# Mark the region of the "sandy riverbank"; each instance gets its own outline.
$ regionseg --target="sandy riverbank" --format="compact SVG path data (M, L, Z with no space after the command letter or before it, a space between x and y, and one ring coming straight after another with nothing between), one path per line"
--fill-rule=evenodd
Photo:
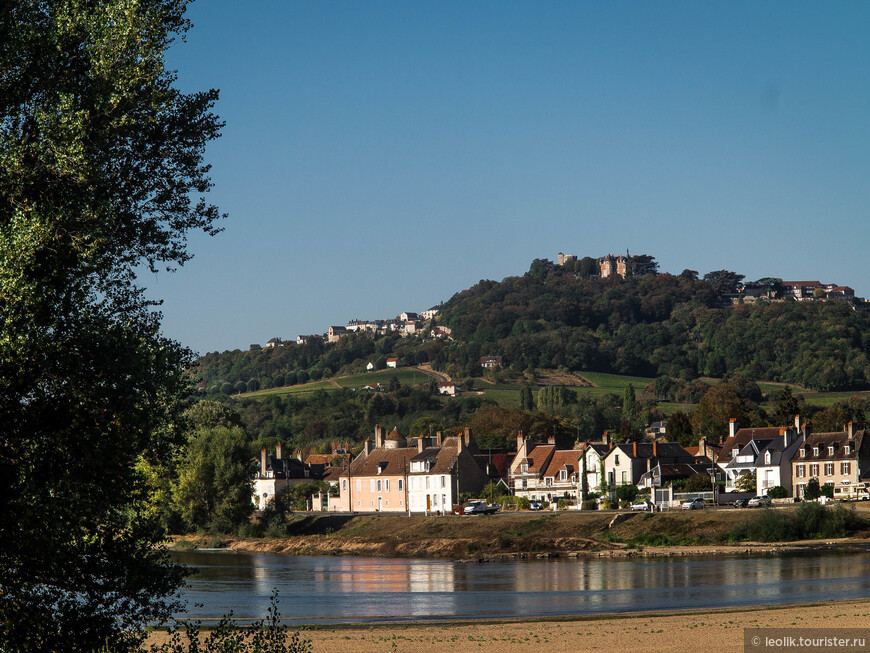
M849 601L799 605L649 614L604 616L566 620L431 625L421 624L381 625L372 627L358 626L305 631L304 636L312 641L312 653L417 653L422 650L431 653L446 651L465 653L497 650L503 652L563 653L567 651L678 652L713 650L718 652L743 651L743 633L746 628L870 628L870 599L861 601ZM155 632L150 640L153 644L166 635Z

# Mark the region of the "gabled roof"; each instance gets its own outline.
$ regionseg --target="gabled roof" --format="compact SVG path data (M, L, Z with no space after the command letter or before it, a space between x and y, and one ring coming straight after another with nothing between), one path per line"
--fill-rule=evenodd
M566 469L569 476L577 472L581 465L578 461L583 455L583 451L579 450L556 450L553 454L543 471L542 477L557 477L562 469Z
M410 460L419 453L416 447L402 447L391 449L382 447L373 450L367 457L363 453L353 461L350 467L350 476L389 476L404 475L408 473ZM385 463L379 475L378 468L381 463Z
M534 474L540 474L546 464L550 454L555 450L555 445L535 445L531 450L527 451L526 458L521 462L526 462L528 465L527 473Z
M740 449L737 457L752 456L751 462L738 462L734 457L726 466L729 468L754 468L761 451L771 443L773 439L768 439L756 438L751 440Z
M759 428L744 428L738 429L733 437L730 437L723 442L721 451L716 462L723 466L732 460L734 448L740 450L752 440L756 438L770 440L776 438L780 432L780 427L763 427Z

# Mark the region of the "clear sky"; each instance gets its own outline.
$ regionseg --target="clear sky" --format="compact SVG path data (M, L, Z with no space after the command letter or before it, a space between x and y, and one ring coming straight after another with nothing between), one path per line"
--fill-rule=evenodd
M221 89L217 111L226 122L224 136L207 150L215 186L210 199L229 215L219 236L190 238L195 258L175 274L143 275L151 296L164 298L164 332L202 354L316 332L355 318L376 319L428 308L479 281L523 274L535 257L555 259L559 251L585 257L626 252L652 254L665 272L733 270L751 279L768 276L850 284L859 296L870 296L867 256L870 231L870 10L869 2L505 2L367 2L199 0L188 10L195 27L168 55L183 90Z

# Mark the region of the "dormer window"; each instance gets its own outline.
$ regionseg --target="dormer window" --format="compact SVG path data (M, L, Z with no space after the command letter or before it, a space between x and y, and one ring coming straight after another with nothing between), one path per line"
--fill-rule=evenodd
M800 456L801 458L805 458L806 453L806 449L805 448L801 448L800 451Z
M817 446L816 445L813 449L813 454L814 456L818 456L819 454L819 447Z
M523 462L522 464L521 462L521 473L527 473L528 471L528 463Z
M844 453L847 455L851 453L851 449L850 445L846 444L845 446Z
M739 450L738 448L734 448L733 450L732 448L732 458L736 458L738 456Z
M834 454L834 449L835 449L834 445L830 445L828 449L829 449L829 455L833 456Z
M565 470L561 470L560 473L560 481L564 481L563 482L567 480L567 471Z
M771 454L770 452L766 452L765 455L765 464L768 465L771 463Z
M386 469L387 463L388 462L383 461L378 463L377 468L377 473L380 474Z

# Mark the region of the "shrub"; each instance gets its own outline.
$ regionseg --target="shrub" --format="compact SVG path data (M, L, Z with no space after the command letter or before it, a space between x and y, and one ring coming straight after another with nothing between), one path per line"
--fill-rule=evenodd
M584 510L598 510L598 502L593 499L582 502L581 509Z
M779 499L787 497L787 491L784 487L780 486L775 486L768 489L767 494L771 499Z
M634 485L621 485L616 488L616 498L621 501L630 502L634 500L638 493L638 488Z
M827 508L815 502L805 502L796 510L763 509L732 532L731 536L736 540L750 540L766 542L839 537L844 537L868 527L868 520L860 516L853 510L840 505L833 508Z
M280 623L280 613L277 606L277 590L273 590L266 619L256 621L248 628L239 628L232 617L232 613L223 617L207 637L201 637L201 621L181 621L176 628L170 630L170 638L160 646L154 645L150 648L151 653L225 653L229 652L246 653L311 653L311 641L301 637L298 631L291 632L288 626Z

